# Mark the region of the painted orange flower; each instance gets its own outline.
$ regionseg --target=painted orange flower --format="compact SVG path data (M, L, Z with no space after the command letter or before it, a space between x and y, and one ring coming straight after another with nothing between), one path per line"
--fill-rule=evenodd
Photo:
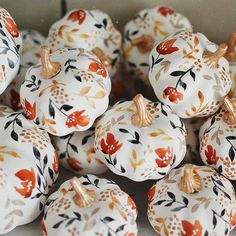
M216 151L211 145L207 145L207 150L205 150L205 155L207 159L206 158L206 162L210 165L216 165L219 159L218 155L217 157L216 155Z
M67 19L74 22L78 22L78 24L82 24L84 21L86 17L86 12L83 10L78 10L74 11L69 15Z
M178 47L173 47L174 42L175 44L176 39L173 39L169 40L162 42L156 47L156 51L160 54L167 55L165 54L170 54L174 52L179 50Z
M41 222L41 227L42 235L44 236L48 236L47 230L43 219Z
M16 191L25 198L26 198L30 197L35 186L35 174L33 169L31 168L30 170L24 169L21 170L16 173L15 172L15 176L19 178L22 181L21 184L23 188L21 188L15 187Z
M177 91L177 89L173 87L168 87L164 90L163 94L163 98L165 98L165 100L168 96L169 101L177 104L177 103L183 99L183 94Z
M12 36L13 37L18 37L19 35L19 31L14 21L10 18L5 18L4 23L5 21L5 27L7 30Z
M183 221L182 222L183 231L181 232L181 236L202 236L203 229L199 221L200 220L195 220L194 225L192 224L188 221L185 220Z
M68 165L75 171L82 171L83 169L81 165L81 162L77 160L77 159L73 157L69 157L67 160Z
M173 158L173 154L170 148L170 147L166 148L159 148L155 150L155 152L158 156L157 160L156 158L156 164L159 165L157 166L162 168L168 166L171 162Z
M137 208L135 203L131 197L129 196L128 195L127 204L127 205L131 207L132 210L136 210Z
M105 154L112 155L118 151L122 146L123 145L118 143L120 142L117 141L112 133L107 133L106 141L106 143L104 139L101 140L101 144L102 152Z
M30 120L31 120L35 119L36 115L36 103L33 103L33 105L31 104L25 99L24 102L23 106L24 106L26 114L26 117Z
M100 75L104 78L108 77L107 76L107 72L103 64L99 62L94 60L92 63L90 63L88 70L94 72L98 75Z
M236 210L232 211L231 210L230 217L230 228L234 227L236 224Z
M87 115L83 115L83 114L85 111L86 110L82 110L80 111L76 111L71 114L67 117L66 124L68 128L73 127L81 126L83 127L88 125L90 120L88 116Z
M147 195L148 197L148 201L149 203L152 202L156 191L156 187L154 186L152 186L149 190Z
M12 89L10 91L10 100L11 106L14 111L18 111L21 107L20 100L20 96L18 92Z
M52 165L53 169L56 175L57 173L58 175L59 167L59 159L57 154L55 151L54 157L54 161Z
M170 7L160 7L159 9L158 7L158 11L161 15L165 16L174 14L174 10L169 8Z

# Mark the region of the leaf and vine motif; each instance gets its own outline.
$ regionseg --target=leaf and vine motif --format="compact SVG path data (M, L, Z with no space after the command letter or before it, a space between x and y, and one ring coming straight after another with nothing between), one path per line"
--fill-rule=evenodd
M101 187L97 186L99 185L99 179L97 178L92 182L87 175L83 175L83 178L87 179L85 180L87 181L83 181L82 184L87 186L90 185L95 187L99 189Z
M219 135L223 135L224 133L224 131L220 129L220 125L217 130L212 134L211 138L212 142L214 139L218 145L221 145L221 141L220 140Z
M205 135L215 128L216 127L212 125L214 125L216 120L214 115L211 120L210 126L209 127L205 129L203 135Z
M84 136L82 140L81 144L84 145L88 142L89 139L95 136L95 127L92 127L88 130L91 131L91 134Z
M180 126L177 125L172 122L171 120L169 121L171 126L172 126L173 129L179 129L182 134L184 134L186 132L184 126L184 124L181 118L180 121Z
M104 28L106 30L108 23L107 19L105 18L101 21L102 22L98 21L91 11L87 11L88 13L97 23L94 24L95 27L99 29Z
M153 71L154 66L158 64L164 60L164 58L159 58L161 54L160 53L156 59L155 59L153 55L152 56L152 60L150 68L152 72L152 69Z
M147 134L151 137L153 137L164 136L162 140L166 140L166 141L174 139L172 137L165 133L165 131L159 128L158 127L157 131L151 132Z
M76 221L81 221L81 214L77 212L74 211L74 213L73 211L74 217L71 217L66 214L59 214L58 216L62 218L62 220L58 222L54 225L53 224L52 228L56 229L60 227L63 223L64 224L66 225L63 227L67 228L68 227Z
M213 216L212 220L213 228L214 229L216 228L218 220L220 220L224 222L225 224L225 235L228 235L229 230L230 222L229 222L223 217L227 215L226 212L226 210L224 209L219 213L218 213L214 210L212 209Z
M71 71L74 77L77 81L82 82L82 80L81 76L77 74L78 72L78 71L77 67L71 64L71 63L75 63L77 61L74 59L68 59L65 63L66 68L65 71L66 75L69 71Z
M176 200L176 196L171 192L167 192L167 196L168 195L170 199L168 200L159 200L155 203L153 204L156 205L160 205L164 203L166 204L163 206L167 207L172 206L173 204L180 205L172 209L171 210L171 211L176 212L188 207L189 201L186 197L182 196L182 201L180 201Z
M107 236L112 236L112 235L116 236L120 235L117 233L119 233L124 230L124 229L126 225L127 224L123 224L119 226L115 229L113 229L113 228L109 226L109 222L110 223L115 221L115 219L109 216L105 217L99 220L107 227Z
M231 147L230 146L229 152L228 154L231 161L234 161L235 158L236 148L232 142L233 141L235 141L236 140L236 136L227 136L226 139L228 143L229 143Z
M129 142L133 144L142 144L140 141L140 136L136 130L133 135L132 133L131 133L127 130L123 128L121 128L118 130L122 133L125 133L130 135L130 137L131 135L133 139L127 140Z
M4 155L6 155L10 156L14 158L21 158L18 154L18 153L14 151L4 150L5 149L8 147L4 146L0 146L0 162L4 161L5 160Z
M112 59L111 63L111 67L114 68L116 64L121 57L121 51L118 49L117 49L113 51L113 54L116 56Z
M217 197L220 191L221 192L224 194L225 198L226 196L230 201L231 199L231 198L229 194L223 190L224 186L221 180L216 180L212 175L211 177L212 181L214 185L213 190L214 193Z
M156 221L159 225L154 226L154 228L157 232L161 233L162 229L164 232L165 236L168 236L169 235L169 231L167 226L166 223L166 218L158 217L159 218L155 218L155 223Z
M107 156L109 157L105 156L105 158L108 164L112 165L117 171L121 173L125 173L126 171L125 169L121 164L119 169L116 165L117 165L117 158L116 156L112 158L110 154Z
M200 207L208 208L212 200L211 198L201 197L194 199L199 203L194 204L192 207L192 213L196 212L199 208Z
M189 59L196 59L196 57L192 55L195 53L198 53L199 51L199 49L197 47L199 43L199 40L197 36L194 37L193 46L191 43L187 42L187 43L189 47L189 51L186 50L186 48L183 48L183 57Z
M30 88L30 92L34 92L40 89L40 87L42 83L43 82L39 79L36 83L36 77L35 75L31 75L30 79L26 79L22 82L24 83L28 82L26 85L27 88Z
M137 160L137 154L135 149L133 149L132 152L132 156L130 160L131 165L134 171L135 173L138 167L139 167L144 163L145 159L143 159Z

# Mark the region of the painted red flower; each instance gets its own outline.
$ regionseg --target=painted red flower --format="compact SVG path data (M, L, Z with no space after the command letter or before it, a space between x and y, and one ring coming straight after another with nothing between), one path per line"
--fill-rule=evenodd
M55 151L54 157L54 161L52 165L53 169L56 175L57 173L58 175L59 167L59 159L57 154Z
M159 44L156 48L156 51L160 54L167 55L165 54L170 54L174 52L179 50L178 47L173 47L174 42L175 44L176 39L172 39L170 40L164 41Z
M82 110L80 111L76 111L71 114L67 117L66 124L68 128L73 127L81 126L83 127L88 125L90 120L88 116L87 115L83 115L83 114L85 111L86 110Z
M112 133L107 133L106 141L106 143L104 139L101 140L101 147L104 154L112 155L119 150L122 146L123 145L118 143L120 142L117 141Z
M231 210L230 217L230 228L234 227L236 224L236 210L232 211Z
M75 171L82 171L83 169L81 165L81 162L77 160L77 159L73 157L69 157L67 160L68 165Z
M220 157L216 156L216 151L211 145L207 145L207 150L205 150L205 155L207 159L206 160L207 163L211 165L216 165L218 160L220 159L218 158Z
M156 164L159 165L157 166L162 168L168 166L171 162L173 158L173 154L170 148L170 147L166 148L159 148L155 150L155 151L159 158L156 159Z
M203 229L199 221L200 220L195 220L194 225L192 224L188 221L185 220L183 221L182 222L183 231L181 232L181 236L202 236Z
M170 7L160 7L159 9L158 7L158 11L161 15L165 16L174 14L174 10L169 8Z
M173 87L168 87L164 90L163 94L163 98L165 98L165 100L168 96L169 101L177 104L177 103L183 99L183 94L177 91L177 89Z
M29 120L33 120L36 116L36 103L33 103L33 105L31 104L25 99L24 101L24 105L23 105L25 109L26 115L26 116Z
M35 186L35 174L33 169L31 168L30 170L24 169L21 170L16 173L15 172L15 176L19 178L22 181L21 184L23 188L21 188L15 187L16 191L25 198L26 198L30 197Z
M13 37L18 37L19 35L19 31L14 21L10 18L5 18L5 27L7 30L12 36Z
M94 60L92 63L90 63L88 70L94 72L98 75L100 75L104 78L108 77L107 76L107 72L103 64L99 62Z
M82 24L84 21L86 17L86 12L83 10L78 10L74 11L69 15L67 19L74 22L78 22L78 24Z
M48 236L47 230L43 219L41 222L41 227L42 235L44 236Z
M127 204L127 205L131 207L132 210L136 210L137 208L135 203L131 197L129 196L128 195Z
M155 185L153 186L149 189L147 196L148 196L148 201L149 203L152 202L156 191L156 189Z

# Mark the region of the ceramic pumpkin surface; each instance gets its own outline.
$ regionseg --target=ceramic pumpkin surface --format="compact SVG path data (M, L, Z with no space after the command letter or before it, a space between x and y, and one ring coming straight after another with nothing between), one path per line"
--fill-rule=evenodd
M61 19L53 24L50 29L48 39L47 41L52 50L64 47L77 47L86 49L95 53L108 70L110 76L114 76L118 68L120 60L121 54L121 44L122 40L120 32L116 29L110 17L105 13L99 10L74 9L68 13Z
M208 118L208 119L201 127L199 136L200 142L200 151L201 157L204 163L213 167L220 173L226 177L231 180L236 180L236 166L235 162L236 154L236 114L235 116L236 108L236 99L232 99L233 114L229 114L228 110L224 106L213 116Z
M165 39L165 40L152 49L149 59L150 68L149 73L149 79L152 86L158 99L165 104L170 106L180 117L184 118L201 117L208 116L215 113L218 110L224 99L230 90L232 82L229 72L229 65L226 59L223 57L227 49L227 45L223 44L218 46L211 42L201 33L191 33L186 31L182 31Z
M21 45L22 47L22 42L20 34L16 24L11 16L4 8L0 8L0 22L1 20L0 27L0 62L1 60L0 69L0 94L2 94L7 87L15 77L17 74L20 64L20 56L19 56Z
M111 181L106 179L100 179L93 175L87 175L76 179L76 177L63 183L57 192L54 193L49 197L42 222L42 231L44 236L59 235L57 236L82 235L90 236L93 235L102 235L133 236L137 235L137 228L136 221L137 213L136 206L131 197L120 189L118 185Z
M0 218L0 235L9 232L17 226L29 223L36 219L41 212L46 201L47 195L50 189L57 179L58 173L58 157L50 141L48 134L44 131L40 129L33 123L25 118L24 114L19 112L13 112L11 109L4 106L0 106L0 180L0 193L1 197L0 206L1 211Z
M136 78L142 79L145 83L149 83L148 78L148 73L149 67L148 63L149 59L149 55L151 51L155 44L159 43L168 36L180 30L185 30L192 31L192 27L190 22L186 17L172 9L164 6L158 6L154 8L146 9L141 11L130 21L126 24L124 32L124 44L123 44L125 60L126 60L126 65L131 74Z
M159 181L149 190L148 195L149 206L148 207L148 218L154 230L162 236L174 236L178 235L185 236L224 235L229 235L230 231L234 229L236 224L235 192L233 187L229 180L224 177L211 168L204 166L198 166L190 164L185 164L187 165L171 171L166 177Z
M27 72L26 77L21 87L20 93L21 97L21 102L28 119L33 120L40 126L52 134L58 136L66 135L75 131L84 131L90 128L93 124L95 119L99 116L104 113L108 106L108 98L110 90L110 78L104 66L94 54L83 49L75 48L65 48L59 49L50 54L50 49L43 46L41 53L41 63L31 67Z
M98 156L96 155L94 147L94 141L95 129L96 128L92 127L86 131L80 132L76 132L69 134L65 136L59 137L53 136L53 142L54 146L58 152L60 162L61 166L62 166L72 171L73 173L82 175L87 174L99 174L104 173L107 169L106 165L103 164Z
M20 87L25 78L25 76L26 72L29 67L38 63L40 55L41 48L42 46L45 42L45 37L40 33L34 30L24 30L20 32L22 37L22 44L23 44L22 48L20 64L20 68L16 77L14 81L11 82L11 83L4 92L1 97L1 103L10 107L14 110L17 111L21 109L20 96ZM30 86L33 87L33 85Z
M135 181L143 181L149 179L160 179L181 162L184 157L186 150L186 144L185 139L186 131L182 120L167 107L160 103L155 103L143 98L141 94L137 94L132 101L127 101L118 103L105 113L101 119L97 122L95 132L95 150L101 161L105 163L111 171L119 175L125 176Z

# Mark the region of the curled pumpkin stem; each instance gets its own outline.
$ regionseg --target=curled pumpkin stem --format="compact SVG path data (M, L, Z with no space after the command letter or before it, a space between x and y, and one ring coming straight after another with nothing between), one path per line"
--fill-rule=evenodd
M134 126L145 127L147 127L151 125L153 120L153 118L149 112L147 110L145 105L143 96L141 94L137 94L133 99L133 101L136 107L136 113L132 116L131 121Z
M232 125L236 124L236 108L235 106L236 100L231 100L227 95L224 100L224 106L226 107L226 111L223 117L224 121L230 125Z
M61 69L61 66L59 62L52 62L50 58L50 48L46 47L48 46L43 46L40 53L40 61L41 59L42 67L41 76L47 79L49 79L53 77L59 73Z
M183 168L184 168L184 173L180 180L179 185L178 185L180 190L186 193L191 194L200 191L202 186L201 185L201 178L192 164L185 164Z
M102 49L98 47L94 47L96 48L92 49L92 52L101 60L102 64L106 67L110 66L112 62L112 59L102 51Z
M154 42L155 44L153 37L149 35L145 34L144 34L141 36L136 38L131 41L131 45L137 47L138 49L141 53L147 53L151 51L154 46Z
M236 54L235 50L236 44L236 32L233 32L230 37L228 43L228 48L227 52L225 56L226 59L231 62L232 61L236 61Z
M90 206L94 203L96 199L96 195L94 190L89 190L84 187L77 177L75 177L71 179L70 183L72 187L75 192L73 199L76 205L80 208L86 208Z
M205 51L204 50L203 56L204 62L211 68L218 68L219 64L218 64L220 59L224 56L226 52L228 47L227 45L223 43L224 44L220 44L218 48L215 52Z

